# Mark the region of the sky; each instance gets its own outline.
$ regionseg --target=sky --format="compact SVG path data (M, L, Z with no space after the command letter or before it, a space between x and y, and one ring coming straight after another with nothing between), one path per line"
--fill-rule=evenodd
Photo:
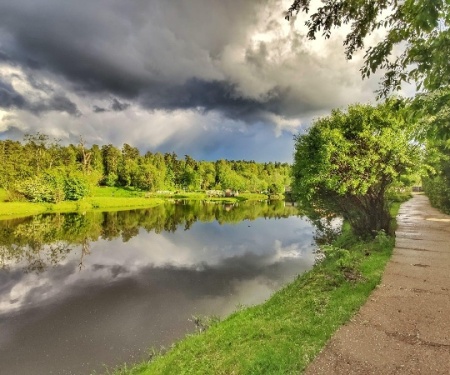
M82 0L72 1L50 0L0 0L0 139L22 140L24 134L40 132L61 140L61 144L78 143L81 135L87 145L112 143L120 148L125 142L144 151L174 152L182 158L186 153L198 160L235 159L292 162L294 135L304 131L314 118L329 114L332 108L343 108L352 103L374 102L379 79L376 75L363 81L359 72L362 62L363 52L359 53L350 61L345 60L340 31L329 40L307 41L303 15L286 22L282 13L291 5L289 0L189 0Z

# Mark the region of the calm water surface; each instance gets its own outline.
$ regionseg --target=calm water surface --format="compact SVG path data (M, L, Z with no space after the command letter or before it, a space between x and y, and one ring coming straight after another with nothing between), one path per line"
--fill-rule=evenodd
M308 222L297 216L294 207L285 207L283 202L272 204L253 202L235 205L196 203L192 204L169 204L152 209L101 213L46 215L0 222L0 373L4 375L15 374L86 374L125 362L134 362L147 356L149 348L166 346L196 328L191 320L193 315L211 315L226 316L239 306L260 303L283 285L313 265L313 228Z

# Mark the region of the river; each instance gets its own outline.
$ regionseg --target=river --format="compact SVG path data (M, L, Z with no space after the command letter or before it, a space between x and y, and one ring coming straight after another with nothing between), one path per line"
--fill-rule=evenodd
M277 290L313 265L314 229L308 221L296 215L296 209L281 202L246 202L233 205L201 202L177 202L149 209L114 212L93 212L81 214L49 214L0 222L0 371L2 375L79 374L101 373L106 369L126 362L131 363L147 357L151 348L159 350L196 329L193 317L214 315L222 318L243 306L261 303Z

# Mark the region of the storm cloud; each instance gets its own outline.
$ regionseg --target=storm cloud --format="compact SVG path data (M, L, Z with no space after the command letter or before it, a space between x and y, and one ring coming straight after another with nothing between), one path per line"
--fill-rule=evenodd
M2 82L0 79L0 108L4 108L8 109L12 108L25 109L35 114L39 114L43 112L52 111L65 112L71 115L77 116L81 115L76 105L63 94L58 94L52 95L48 98L43 100L31 101L16 91L11 84L7 82Z
M211 112L219 114L225 120L247 125L265 124L278 135L285 130L292 132L313 117L327 112L334 107L346 105L351 102L372 100L375 87L372 81L361 82L358 56L350 63L344 60L340 39L312 43L306 40L300 19L295 24L284 21L283 12L289 5L289 1L275 0L240 1L194 0L187 3L158 0L124 2L120 0L82 0L75 2L63 2L55 0L18 0L0 3L0 72L2 79L0 106L9 110L18 109L0 129L18 128L30 120L26 112L39 115L46 112L65 113L78 118L79 133L85 133L95 117L106 119L109 113L126 113L132 118L138 111L148 111L147 126L152 126L151 116L156 111L174 113L195 111L208 117ZM48 118L48 125L56 132L60 124L53 115Z

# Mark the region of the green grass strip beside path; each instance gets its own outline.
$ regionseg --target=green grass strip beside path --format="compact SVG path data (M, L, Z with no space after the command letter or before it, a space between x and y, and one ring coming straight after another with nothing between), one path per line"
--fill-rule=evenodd
M265 303L236 312L221 322L212 325L206 332L190 335L178 342L166 353L151 360L130 367L125 365L110 372L117 375L154 374L180 375L207 374L223 375L238 374L300 374L323 347L336 330L353 316L367 299L371 292L379 283L386 264L391 256L395 239L380 235L373 241L368 243L356 241L347 231L336 243L327 259L276 293ZM392 214L397 215L399 204L396 204Z

